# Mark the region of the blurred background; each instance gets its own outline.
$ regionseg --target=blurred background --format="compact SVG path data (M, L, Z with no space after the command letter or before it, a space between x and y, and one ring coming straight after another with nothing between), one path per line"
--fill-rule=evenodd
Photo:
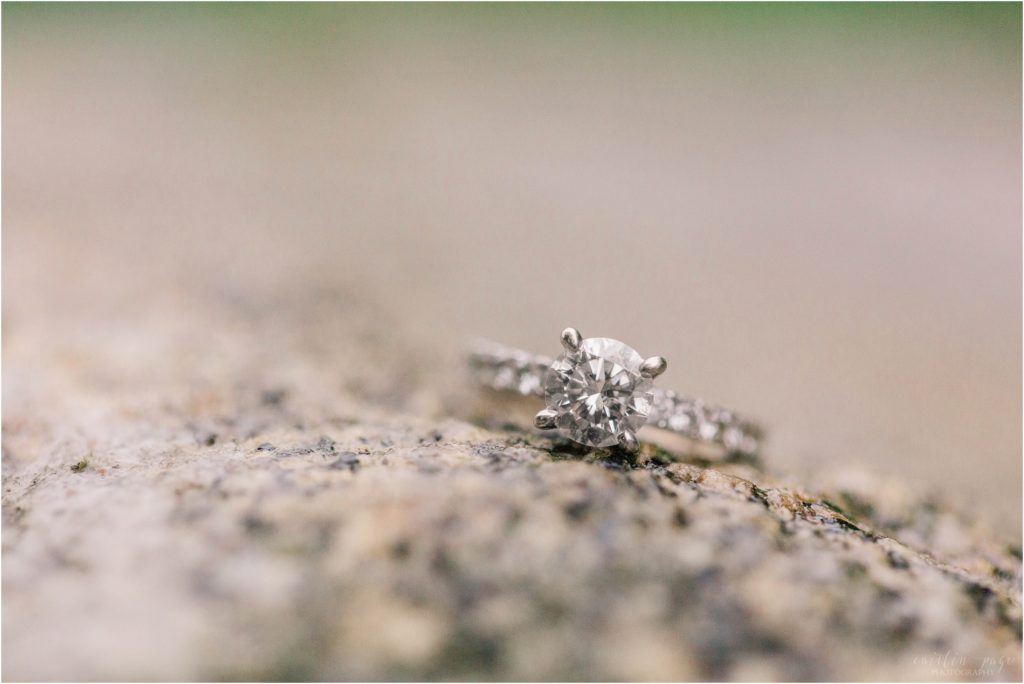
M1021 513L1021 8L1014 4L586 5L54 4L3 6L3 313L7 369L19 367L18 334L27 327L70 339L135 316L143 328L176 293L226 293L255 304L286 288L313 298L337 291L377 306L383 326L439 357L472 334L547 353L556 350L558 331L571 324L591 336L612 336L671 361L663 383L763 418L771 430L767 459L780 469L858 464L946 491L984 514L1001 532L1020 536Z

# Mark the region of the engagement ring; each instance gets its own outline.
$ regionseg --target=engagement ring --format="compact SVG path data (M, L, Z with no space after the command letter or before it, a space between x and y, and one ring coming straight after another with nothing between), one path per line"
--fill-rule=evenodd
M575 328L566 328L560 336L564 352L554 359L513 349L489 342L478 342L470 352L470 365L476 379L490 389L516 392L523 395L543 397L546 405L535 417L536 427L546 430L557 430L574 441L589 447L619 447L631 453L638 450L637 431L646 424L680 434L690 439L716 444L728 451L748 455L756 455L763 433L759 426L727 409L652 386L653 380L667 369L667 361L661 356L644 357L622 342L608 338L583 338Z

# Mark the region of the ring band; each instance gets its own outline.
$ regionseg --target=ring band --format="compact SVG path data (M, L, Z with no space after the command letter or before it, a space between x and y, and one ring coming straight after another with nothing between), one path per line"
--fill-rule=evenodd
M633 377L648 384L642 402L633 398L633 414L646 413L642 416L624 415L619 420L630 424L619 431L617 443L628 450L635 451L635 434L629 427L647 425L678 434L692 440L716 444L733 453L755 456L763 438L763 430L759 425L729 410L702 400L681 395L673 391L650 387L649 380L664 370L665 362L661 357L652 357L643 363L661 367L649 372L641 365L631 377L627 364L617 357L611 361L592 353L586 358L588 378L594 383L593 368L598 360L603 362L600 378L604 387L618 384L605 394L617 393L619 400L614 408L609 408L609 400L600 409L603 417L622 404L623 384ZM581 339L578 332L569 327L562 335L566 353L557 359L527 352L488 341L475 341L469 352L469 365L474 378L480 384L493 390L514 392L526 396L545 397L550 407L538 414L537 425L543 428L565 427L565 423L551 406L554 400L565 400L566 395L559 382L561 374L574 371L568 367L575 359L572 354L582 354L590 342L603 343L600 351L608 348L608 343L622 344L606 338ZM570 399L590 403L582 410L592 412L599 410L590 404L602 401L593 387L579 391ZM576 439L592 446L606 446L585 440ZM570 427L579 428L569 417ZM601 345L590 345L597 350ZM634 351L622 345L629 352Z

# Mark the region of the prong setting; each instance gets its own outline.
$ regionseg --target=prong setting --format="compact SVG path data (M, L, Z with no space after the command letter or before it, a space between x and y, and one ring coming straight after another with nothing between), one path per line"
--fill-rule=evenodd
M645 358L623 343L610 338L587 338L581 340L574 351L569 348L553 361L545 375L544 384L545 404L557 413L557 427L576 442L593 447L611 447L621 444L623 432L631 432L634 439L637 430L646 423L651 401L651 378L640 371ZM562 335L563 344L574 344L578 331L569 327Z
M575 328L569 327L562 331L561 336L561 341L562 345L567 351L574 352L578 351L582 341L582 337L579 331Z
M558 416L558 412L550 408L545 408L536 414L534 422L536 427L544 430L557 428L556 421Z
M624 430L619 437L619 447L627 453L634 454L638 452L639 448L639 442L634 432L629 430Z
M653 378L662 374L667 368L667 361L664 357L658 356L653 356L644 360L641 366L641 373L647 377Z

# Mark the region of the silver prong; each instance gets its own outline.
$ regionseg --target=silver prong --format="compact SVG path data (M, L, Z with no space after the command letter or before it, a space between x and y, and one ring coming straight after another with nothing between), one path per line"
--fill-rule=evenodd
M635 454L639 449L639 444L636 435L631 431L626 430L619 436L619 447L628 453Z
M569 351L576 351L579 349L582 339L580 332L576 328L569 327L562 331L561 336L561 342L564 348Z
M546 408L537 413L535 417L535 426L540 429L552 429L556 427L556 419L558 414L554 409Z
M658 356L653 356L644 360L641 366L641 374L653 378L663 373L667 368L667 361L664 357Z

